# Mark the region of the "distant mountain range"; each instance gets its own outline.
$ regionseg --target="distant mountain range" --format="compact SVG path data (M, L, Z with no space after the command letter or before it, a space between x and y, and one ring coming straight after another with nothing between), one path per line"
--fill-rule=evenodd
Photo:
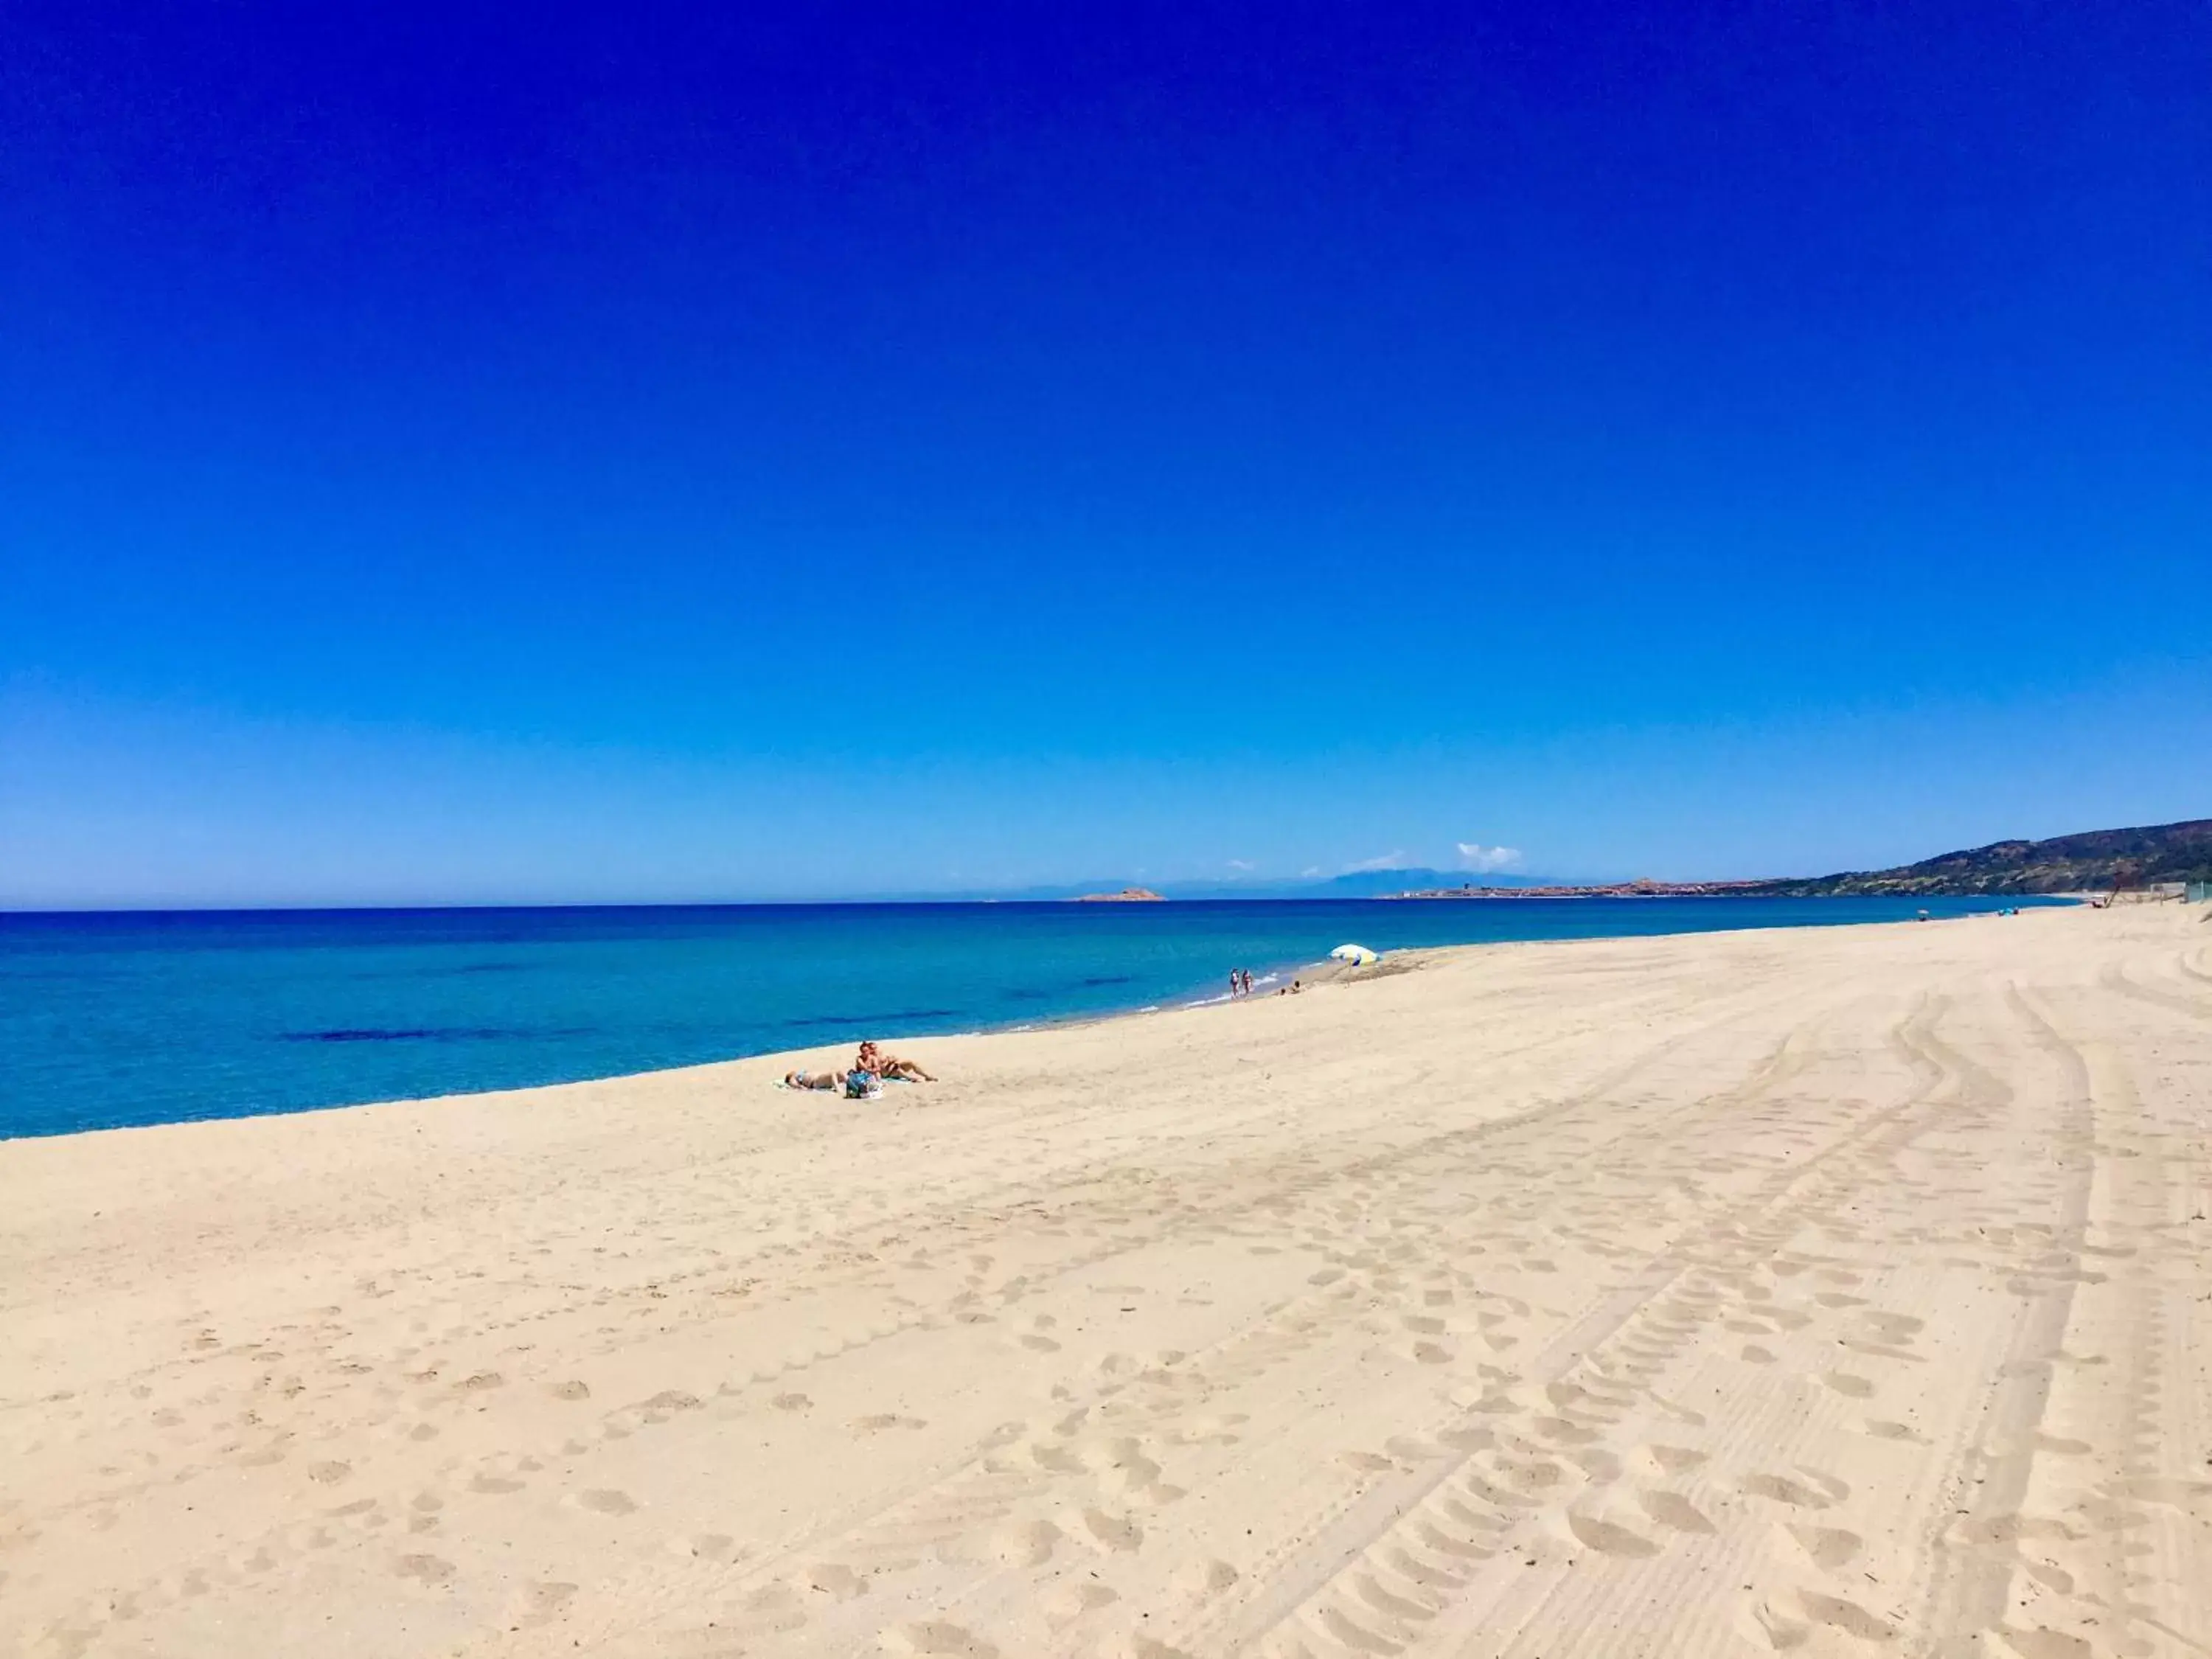
M2109 890L2114 886L2212 879L2212 818L2162 825L2092 831L2039 841L2010 840L1947 854L1897 868L1806 878L1572 885L1545 878L1403 866L1353 871L1328 878L1215 880L1150 883L1146 890L1166 900L1264 899L1359 899L1412 894L1459 897L1463 890L1546 889L1560 896L1600 895L1627 890L1779 896L2037 894ZM1030 888L887 896L932 902L953 900L1056 901L1119 892L1130 884L1124 877Z
M2116 884L2134 886L2212 878L2212 818L2161 825L2086 832L2039 841L2012 840L1946 854L1911 865L1881 871L1845 872L1810 879L1759 882L1744 890L1781 896L1885 894L1910 895L2030 894L2110 890Z
M1541 884L1542 878L1492 874L1476 878L1464 872L1450 872L1418 866L1356 870L1327 879L1262 882L1167 884L1159 890L1168 897L1362 898L1390 896L1420 889L1460 885L1474 880L1492 887L1523 887Z
M1391 896L1419 889L1459 885L1477 878L1487 886L1522 887L1541 884L1542 878L1491 874L1476 878L1465 872L1410 866L1355 871L1328 878L1159 881L1146 883L1141 889L1169 900L1255 899L1356 899ZM1133 886L1127 878L1114 876L1089 882L1035 886L1018 890L981 890L885 895L890 899L928 902L965 901L1050 902L1117 894Z

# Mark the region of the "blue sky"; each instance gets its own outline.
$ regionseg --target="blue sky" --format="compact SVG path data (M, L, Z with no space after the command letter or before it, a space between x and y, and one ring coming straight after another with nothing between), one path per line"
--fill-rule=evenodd
M1323 870L1508 845L1536 872L1696 877L1879 865L1997 837L2204 815L2212 459L2212 12L2157 0L2126 7L1170 7L541 9L522 27L483 8L30 7L0 37L0 894L3 904L750 897Z

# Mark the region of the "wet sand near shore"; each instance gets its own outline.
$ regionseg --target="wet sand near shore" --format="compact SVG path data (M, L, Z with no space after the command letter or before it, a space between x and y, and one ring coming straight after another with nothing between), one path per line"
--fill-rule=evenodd
M2178 904L1930 923L1503 945L1422 953L1412 972L1346 976L1301 994L1030 1032L901 1043L944 1079L864 1103L777 1091L775 1078L828 1052L489 1096L0 1144L0 1652L40 1656L1000 1655L2002 1656L2057 1659L2212 1651L2212 925Z

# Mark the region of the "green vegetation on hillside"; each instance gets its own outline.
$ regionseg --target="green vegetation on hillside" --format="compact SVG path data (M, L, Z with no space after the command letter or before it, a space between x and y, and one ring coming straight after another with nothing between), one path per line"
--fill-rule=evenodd
M2032 894L2093 890L2212 878L2212 818L2154 826L2087 832L2037 842L2009 841L1948 854L1887 871L1840 873L1816 878L1759 883L1753 891L1782 896L1879 894L1899 895Z

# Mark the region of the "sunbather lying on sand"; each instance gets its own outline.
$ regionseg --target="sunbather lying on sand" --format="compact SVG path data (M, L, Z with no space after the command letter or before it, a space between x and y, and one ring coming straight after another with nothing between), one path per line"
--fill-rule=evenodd
M811 1073L803 1070L788 1073L783 1080L788 1089L830 1091L842 1088L845 1074L836 1073Z
M933 1082L937 1079L916 1062L882 1054L873 1041L864 1041L860 1045L855 1065L856 1069L871 1072L887 1079Z

